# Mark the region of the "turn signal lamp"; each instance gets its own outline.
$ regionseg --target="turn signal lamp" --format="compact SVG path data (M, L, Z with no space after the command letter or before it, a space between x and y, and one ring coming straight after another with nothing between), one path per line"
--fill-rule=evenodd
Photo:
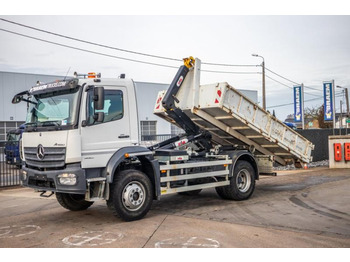
M88 75L88 78L101 78L101 73L96 74L95 72L92 72L88 73L87 77Z
M96 78L96 73L92 72L88 73L88 78Z

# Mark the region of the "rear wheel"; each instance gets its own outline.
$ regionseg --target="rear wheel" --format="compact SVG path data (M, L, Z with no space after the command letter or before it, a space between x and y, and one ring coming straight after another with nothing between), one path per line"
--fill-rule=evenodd
M140 219L146 215L151 207L153 199L153 195L152 184L149 178L143 173L139 171L135 170L125 170L117 174L114 182L112 186L113 188L111 196L112 204L109 200L111 209L115 212L113 213L126 221L131 221L135 220Z
M85 201L85 195L76 194L60 193L56 192L56 198L59 204L63 207L69 210L74 211L78 211L85 210L90 207L93 203L94 202L91 202Z
M225 199L229 199L225 191L225 188L227 187L223 186L221 187L217 187L215 188L217 193L221 198Z
M219 196L225 199L236 200L240 201L241 200L246 200L251 196L254 191L255 187L255 172L252 166L249 162L242 160L238 160L235 166L232 177L230 179L230 185L218 188L216 190Z

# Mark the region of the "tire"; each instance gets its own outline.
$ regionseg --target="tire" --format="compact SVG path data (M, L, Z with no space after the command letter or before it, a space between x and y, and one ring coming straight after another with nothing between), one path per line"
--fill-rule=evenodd
M115 208L113 203L112 194L110 191L110 195L111 195L110 199L106 201L107 208L113 212L115 212Z
M143 218L147 214L151 207L153 199L153 187L151 182L149 178L143 173L139 171L135 170L125 170L118 173L111 187L113 187L111 196L112 203L108 204L111 208L114 214L115 215L126 221L132 221L137 220Z
M225 186L220 186L222 187L217 187L215 188L218 195L223 199L229 199L225 191L226 186L225 188Z
M242 160L238 160L235 166L232 177L230 179L230 185L222 187L216 188L218 195L224 199L235 200L239 201L249 199L253 193L255 188L255 172L252 166L249 162Z
M91 202L85 201L85 195L76 194L60 193L56 192L56 198L59 204L66 209L73 211L78 211L85 210L90 207L93 203L94 202Z

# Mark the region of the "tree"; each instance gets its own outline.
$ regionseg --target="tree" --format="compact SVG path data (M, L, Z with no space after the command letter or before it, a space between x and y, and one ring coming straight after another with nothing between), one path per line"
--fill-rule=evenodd
M317 119L319 123L319 127L322 128L332 128L333 126L333 122L325 122L324 119L324 105L323 105L319 107L319 113Z
M318 107L312 107L310 108L308 107L304 109L304 114L305 122L310 121L317 120L319 125L319 128L332 128L332 123L326 122L324 120L324 105L322 105Z
M318 107L310 107L312 108L306 107L308 108L304 108L304 117L306 121L306 119L311 120L318 119L319 112L320 108Z

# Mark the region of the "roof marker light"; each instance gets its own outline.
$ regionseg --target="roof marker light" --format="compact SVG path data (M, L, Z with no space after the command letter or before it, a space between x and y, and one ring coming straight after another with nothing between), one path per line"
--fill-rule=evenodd
M96 78L96 73L92 72L89 72L88 74L88 78Z

